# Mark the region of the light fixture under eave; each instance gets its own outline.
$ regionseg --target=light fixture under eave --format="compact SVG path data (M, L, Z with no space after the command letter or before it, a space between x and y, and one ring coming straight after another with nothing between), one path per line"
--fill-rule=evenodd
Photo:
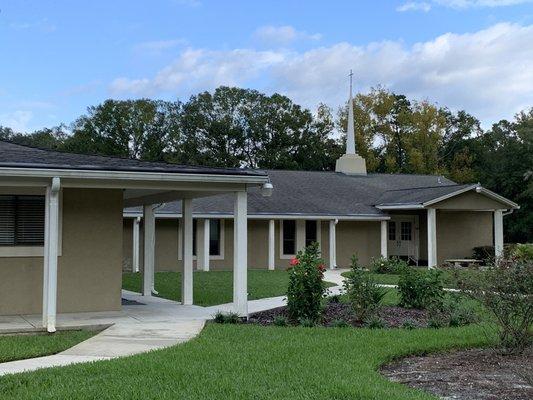
M261 193L263 197L269 197L272 195L273 189L273 185L269 182L267 182L263 184L261 188Z

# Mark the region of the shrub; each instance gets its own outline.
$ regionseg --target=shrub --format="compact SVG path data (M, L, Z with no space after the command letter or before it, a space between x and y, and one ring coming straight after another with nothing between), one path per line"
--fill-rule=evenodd
M443 298L441 302L434 302L429 308L429 312L430 318L436 325L443 326L457 327L467 325L473 323L478 322L479 318L476 312L473 308L471 304L467 303L462 296L449 294Z
M386 291L375 283L369 275L359 268L355 254L352 258L351 270L349 276L344 280L344 285L347 296L357 319L362 321L374 315L378 310Z
M440 318L430 318L428 321L428 327L431 328L437 329L442 328L446 326L444 321Z
M332 320L331 327L342 328L346 328L350 326L346 321L338 319L333 321Z
M381 318L374 316L373 315L365 324L366 326L371 329L381 329L386 327L385 323Z
M520 352L529 346L532 341L533 307L533 261L508 261L504 260L480 274L474 279L469 279L462 282L461 287L464 294L481 302L494 317L498 328L500 345L511 351Z
M411 330L416 328L417 327L416 323L413 320L407 319L402 323L401 327L404 329Z
M327 303L337 304L341 302L341 296L338 294L330 296L327 300L329 302Z
M441 272L436 270L421 271L411 268L407 268L402 271L399 280L398 287L400 298L399 306L411 308L423 309L442 301L444 294L443 286L441 278Z
M482 261L484 265L486 265L491 264L494 260L495 255L495 251L494 246L478 246L473 248L473 258Z
M512 254L511 252L511 257L517 261L533 261L533 244L529 243L525 244L517 244L513 249Z
M224 324L236 324L240 322L241 322L241 317L236 313L231 312L227 313L223 313L219 311L219 312L216 313L214 318L214 322Z
M314 327L316 323L315 323L316 321L312 319L308 318L303 318L299 319L299 324L303 327Z
M370 271L379 274L398 274L404 269L408 267L408 263L405 261L397 257L391 257L389 258L381 257L379 258L372 258L369 268Z
M288 324L288 320L286 317L282 315L279 315L274 318L273 323L276 326L287 326Z
M312 243L303 251L298 252L297 256L291 260L289 270L289 283L287 293L287 305L290 318L295 321L303 319L309 319L316 322L319 319L321 311L321 301L324 296L325 290L325 286L323 280L323 275L325 268L323 261L319 256L318 243Z

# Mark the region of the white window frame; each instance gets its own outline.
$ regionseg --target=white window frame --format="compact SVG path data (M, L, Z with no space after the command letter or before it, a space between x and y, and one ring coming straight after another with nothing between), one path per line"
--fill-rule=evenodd
M0 258L23 257L44 257L44 246L0 246ZM0 187L0 195L40 195L45 196L45 190L42 188L14 188ZM63 193L61 189L59 197L59 233L58 252L58 256L62 256L62 231L63 213L62 215L63 207Z
M206 218L209 219L218 219L220 222L220 255L210 255L209 258L211 260L225 260L225 219L221 218ZM182 259L182 248L183 242L182 240L181 219L177 219L178 239L178 260L181 261ZM197 255L193 256L193 260L197 260ZM195 218L193 219L198 220L205 218ZM197 229L198 231L198 224Z

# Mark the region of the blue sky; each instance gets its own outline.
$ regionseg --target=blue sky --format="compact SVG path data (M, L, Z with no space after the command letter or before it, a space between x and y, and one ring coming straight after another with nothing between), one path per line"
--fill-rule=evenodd
M465 109L482 119L485 126L533 104L533 1L524 0L325 1L230 1L190 0L131 1L0 1L0 49L2 56L0 80L0 124L22 131L71 122L86 111L87 106L97 104L108 98L122 99L143 97L185 100L192 94L224 84L258 89L268 93L279 92L313 110L322 101L336 109L347 97L347 74L351 67L355 73L357 91L380 85L420 100L426 99L454 109Z

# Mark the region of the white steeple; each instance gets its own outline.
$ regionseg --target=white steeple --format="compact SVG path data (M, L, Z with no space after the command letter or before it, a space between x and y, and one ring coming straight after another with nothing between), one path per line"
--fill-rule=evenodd
M349 79L350 77L350 89L348 105L348 116L346 138L346 154L356 154L355 147L355 141L354 118L353 106L352 89L352 83L353 73L350 69Z
M352 90L352 84L353 73L350 69L350 89L348 105L348 116L346 138L346 153L336 161L336 167L335 171L347 174L366 174L366 160L356 153L355 139L354 116Z

